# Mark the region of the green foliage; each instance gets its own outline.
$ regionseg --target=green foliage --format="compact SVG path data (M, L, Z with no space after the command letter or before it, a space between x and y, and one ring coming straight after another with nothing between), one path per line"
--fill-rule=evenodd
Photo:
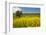
M22 11L16 11L16 17L21 17L22 13Z

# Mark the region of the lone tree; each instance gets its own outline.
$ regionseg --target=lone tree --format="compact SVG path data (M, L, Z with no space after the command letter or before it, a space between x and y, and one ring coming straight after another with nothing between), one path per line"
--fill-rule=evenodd
M21 17L22 15L22 11L17 10L16 13L16 17Z

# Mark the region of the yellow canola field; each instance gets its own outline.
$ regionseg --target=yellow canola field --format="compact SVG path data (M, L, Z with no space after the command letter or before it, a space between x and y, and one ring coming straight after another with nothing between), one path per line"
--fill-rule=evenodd
M27 16L26 17L14 18L13 19L13 26L14 28L25 27L39 27L40 25L40 17L36 16L31 17Z

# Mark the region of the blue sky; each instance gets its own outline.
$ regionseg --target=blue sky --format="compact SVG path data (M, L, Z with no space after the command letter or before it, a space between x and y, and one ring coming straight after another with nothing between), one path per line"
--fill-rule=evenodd
M18 8L22 9L23 12L40 12L40 8L28 7L20 7Z

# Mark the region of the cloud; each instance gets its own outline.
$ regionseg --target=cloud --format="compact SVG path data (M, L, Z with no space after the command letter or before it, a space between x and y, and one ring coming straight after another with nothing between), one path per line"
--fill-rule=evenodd
M13 13L16 13L16 11L22 11L22 9L18 7L14 8L13 9Z

